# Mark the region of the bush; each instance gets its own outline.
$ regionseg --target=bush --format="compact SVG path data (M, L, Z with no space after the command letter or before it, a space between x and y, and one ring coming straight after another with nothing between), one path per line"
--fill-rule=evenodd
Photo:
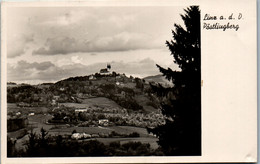
M114 148L120 148L121 144L120 146L120 142L111 142L109 145L109 147Z
M129 137L140 137L140 134L136 132L132 132L134 133L129 134Z
M158 104L154 103L156 102L149 101L145 104L148 106L150 106L156 109L158 108Z
M100 119L105 119L106 118L104 114L98 114L97 118Z
M126 150L133 149L131 150L136 150L138 147L142 145L142 143L140 142L127 142L129 143L122 144L122 147L126 149Z

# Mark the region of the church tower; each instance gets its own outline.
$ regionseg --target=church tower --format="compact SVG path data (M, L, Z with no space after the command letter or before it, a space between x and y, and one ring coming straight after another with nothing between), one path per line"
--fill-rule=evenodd
M111 66L108 62L107 67L107 69L110 70L111 68Z

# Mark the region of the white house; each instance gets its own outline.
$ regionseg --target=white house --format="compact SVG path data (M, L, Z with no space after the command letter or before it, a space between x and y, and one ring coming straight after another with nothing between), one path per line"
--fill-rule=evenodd
M61 86L60 91L64 91L65 89L66 88L62 87Z
M73 133L71 137L73 139L84 139L91 138L91 135L90 134L82 133Z
M77 108L79 109L75 109L75 113L83 112L87 112L89 110L86 108Z
M89 76L89 80L95 80L97 78L95 76L91 75Z
M107 68L103 69L101 69L100 72L101 75L110 75L111 74L110 71L109 72Z
M99 120L99 125L102 126L108 126L109 122L109 120L107 119L103 119Z

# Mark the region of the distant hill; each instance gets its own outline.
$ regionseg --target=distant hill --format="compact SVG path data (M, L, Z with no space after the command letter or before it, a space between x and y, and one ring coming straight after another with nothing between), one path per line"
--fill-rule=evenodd
M12 82L7 82L7 85L18 85L16 83Z
M166 79L165 78L163 75L153 75L155 76L150 76L143 78L146 82L154 82L162 84L166 84L171 85L172 83Z
M97 73L92 75L84 76L70 77L66 79L59 81L55 83L45 83L40 85L32 86L21 86L9 88L8 87L7 96L8 103L18 103L23 102L31 104L32 103L44 105L56 105L56 103L76 103L81 104L85 102L86 100L96 98L105 98L111 100L119 106L126 109L131 112L150 112L157 111L159 104L156 97L151 93L151 89L149 84L144 82L143 79L131 77L133 76L128 77L124 74L114 73L104 75ZM116 105L111 105L113 103L108 103L113 107ZM101 105L97 103L97 107ZM166 83L163 81L164 85ZM156 79L160 79L159 77Z

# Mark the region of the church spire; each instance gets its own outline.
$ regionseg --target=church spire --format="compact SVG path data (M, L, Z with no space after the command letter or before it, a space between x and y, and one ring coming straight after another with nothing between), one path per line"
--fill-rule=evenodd
M111 69L111 66L108 62L107 67L107 69Z

